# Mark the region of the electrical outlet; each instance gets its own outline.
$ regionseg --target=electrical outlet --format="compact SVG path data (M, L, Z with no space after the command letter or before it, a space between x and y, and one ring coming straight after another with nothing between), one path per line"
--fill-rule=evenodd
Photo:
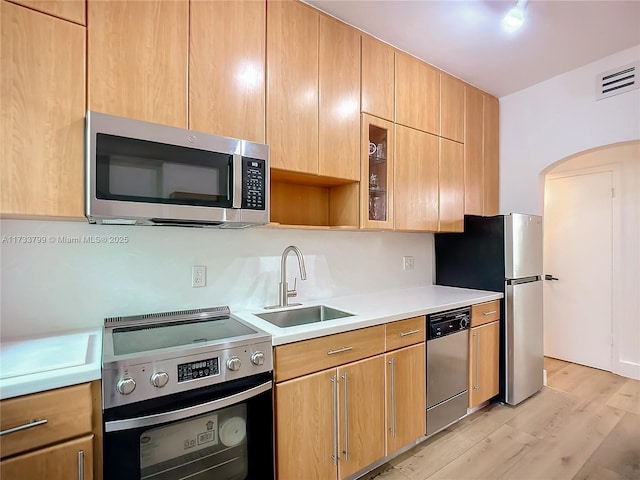
M192 268L192 287L206 287L206 266L202 265L193 265Z
M412 256L403 256L403 269L404 271L413 270L414 268L414 257Z

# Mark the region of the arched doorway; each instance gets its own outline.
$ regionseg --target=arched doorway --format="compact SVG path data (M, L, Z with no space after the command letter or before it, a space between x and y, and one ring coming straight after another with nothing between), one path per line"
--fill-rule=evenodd
M544 255L545 273L559 279L545 281L544 303L545 319L545 355L610 371L634 378L640 378L640 282L639 274L640 262L640 141L612 145L585 152L560 161L545 172L545 202L544 206L545 244Z

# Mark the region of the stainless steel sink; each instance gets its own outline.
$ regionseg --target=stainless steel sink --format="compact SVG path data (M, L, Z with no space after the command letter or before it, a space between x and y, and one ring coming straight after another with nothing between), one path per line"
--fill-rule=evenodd
M256 314L256 316L273 324L280 327L288 327L332 320L353 316L352 314L322 305L303 308L266 313L260 314Z

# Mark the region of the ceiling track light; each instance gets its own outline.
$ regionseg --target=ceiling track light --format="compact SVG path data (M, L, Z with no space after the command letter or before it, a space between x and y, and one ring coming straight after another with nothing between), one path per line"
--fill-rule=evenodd
M516 4L510 10L504 18L503 17L502 23L503 27L506 31L511 32L515 31L521 27L524 22L525 17L524 12L527 2L527 0L517 0Z

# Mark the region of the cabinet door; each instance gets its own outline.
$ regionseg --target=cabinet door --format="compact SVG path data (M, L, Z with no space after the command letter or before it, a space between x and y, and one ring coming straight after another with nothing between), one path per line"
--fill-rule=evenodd
M265 47L266 7L265 0L245 2L228 0L222 1L208 1L190 2L189 96L189 129L265 143Z
M360 36L357 30L323 14L320 18L319 71L319 93L321 101L319 107L319 175L358 181L360 177L360 105Z
M464 221L464 146L459 143L442 138L440 138L439 163L439 231L446 232L462 232Z
M268 1L267 9L267 142L270 146L271 167L286 170L314 174L318 173L318 47L319 12L301 2L287 1Z
M436 231L438 227L438 179L439 145L438 137L413 129L396 125L396 132L394 206L395 228L401 230Z
M298 480L302 478L336 479L336 461L333 457L337 439L336 423L338 419L337 388L336 369L332 369L277 384L275 388L276 462L278 480Z
M494 322L477 327L471 329L469 350L470 354L469 385L469 407L474 407L498 394L499 390L499 344L500 324L499 320Z
M385 354L386 374L386 399L387 411L386 415L387 433L387 455L412 442L426 434L426 363L425 342Z
M3 1L1 5L0 26L1 31L0 116L0 201L2 214L74 217L82 217L84 213L83 161L85 100L85 28L32 10Z
M84 437L58 444L9 459L0 462L0 478L7 479L36 479L59 480L80 479L93 480L93 434Z
M396 123L436 135L440 135L440 72L436 69L417 59L406 54L397 52L395 56L395 83Z
M464 160L464 213L470 215L483 215L484 189L483 142L484 119L483 115L484 95L478 90L466 84L465 89L465 117Z
M362 178L360 183L361 193L361 228L393 229L394 201L394 163L395 149L394 135L395 127L392 123L363 113L362 126Z
M384 417L385 413L384 374L384 355L374 357L337 368L339 385L338 399L340 416L339 421L340 426L338 442L340 457L339 461L338 478L343 479L378 460L384 456L385 444L385 426Z
M484 161L484 185L483 216L492 216L498 214L499 210L499 102L497 98L485 95L484 98L484 142L484 149L483 153Z
M394 49L390 46L366 35L362 35L361 44L362 66L361 94L362 104L362 111L393 122L395 118L394 111L394 75Z
M187 86L189 13L189 2L170 0L154 0L144 1L128 0L118 1L88 0L88 101L90 110L185 128L187 127Z
M462 143L464 142L464 101L465 87L463 82L445 73L441 73L441 125L440 134L442 137Z
M86 25L85 12L85 0L10 0L14 3L17 3L41 12L82 25Z

